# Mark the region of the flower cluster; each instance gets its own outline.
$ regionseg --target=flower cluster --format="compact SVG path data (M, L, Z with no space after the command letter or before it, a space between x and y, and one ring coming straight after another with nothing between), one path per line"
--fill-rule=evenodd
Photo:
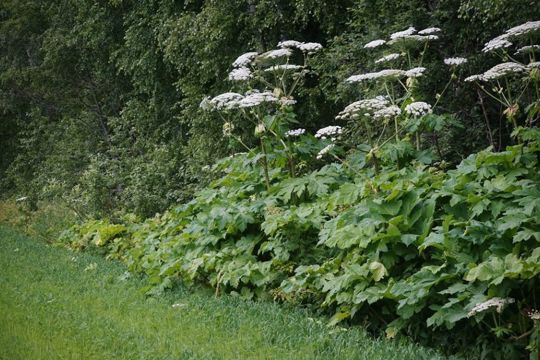
M413 102L405 107L405 112L409 115L416 116L414 117L419 117L432 113L432 107L428 103L422 102Z
M371 41L363 46L365 47L363 48L375 48L384 45L386 42L386 40L378 39L376 40Z
M232 92L228 92L219 95L209 100L206 98L201 102L200 107L204 110L209 110L213 109L220 110L225 110L234 108L238 106L238 102L244 97L242 95L237 93Z
M526 313L529 318L536 321L540 320L540 311L535 309L532 309Z
M303 68L303 66L291 64L281 64L279 65L275 65L268 68L263 71L268 72L274 72L290 70L297 70Z
M507 30L504 34L510 38L513 37L523 36L521 35L526 35L532 32L539 31L540 29L540 21L531 21L524 23Z
M398 106L394 105L380 109L373 114L374 119L379 120L390 119L398 116L401 114L401 110Z
M308 42L310 43L304 43L299 46L298 49L304 52L309 53L313 53L322 50L322 45L318 43L312 42Z
M513 44L507 40L505 36L500 36L493 39L486 43L482 51L486 53L489 52L500 49L506 48L512 46Z
M502 63L495 66L488 70L482 75L482 79L486 81L496 80L503 77L511 75L520 74L526 71L526 67L518 63L512 62L505 62L507 63Z
M302 128L298 128L300 129L290 130L285 133L286 137L297 137L302 135L305 134L306 130Z
M440 28L433 27L422 30L418 32L414 27L410 27L407 29L402 31L396 32L390 35L390 40L388 44L392 45L397 43L404 42L405 44L412 43L424 43L428 41L435 40L439 39L437 33L442 32ZM376 39L378 40L373 40L364 45L364 48L369 49L378 47L384 45L388 41L381 39Z
M485 52L490 52L494 50L505 48L512 46L512 44L509 40L516 37L527 35L532 32L539 31L540 29L540 21L530 21L507 30L501 35L500 35L486 43L482 51Z
M464 64L468 62L469 61L465 58L461 57L452 57L444 59L444 64L450 66L459 66Z
M285 41L279 42L278 45L279 48L297 48L303 43L295 40L287 40Z
M330 138L332 141L336 139L336 137L340 135L342 132L342 128L339 126L328 126L326 127L318 130L316 134L315 135L316 138L325 139Z
M231 71L228 76L228 79L232 81L244 81L248 80L252 77L252 73L250 69L246 67L239 67L241 68L236 68Z
M336 117L336 119L341 120L350 119L354 119L362 115L370 117L372 113L383 109L388 106L389 102L384 96L379 96L374 98L369 99L365 99L354 102L346 106Z
M252 77L252 73L249 67L257 56L258 56L258 52L248 52L241 55L232 63L233 69L229 74L228 78L232 81L244 81L248 80Z
M283 48L279 49L271 50L260 55L261 58L268 59L276 59L284 57L289 57L292 55L292 51L288 48Z
M486 301L475 305L468 313L467 317L470 317L487 310L495 306L497 313L501 313L504 307L508 304L514 303L516 299L510 298L505 299L497 297L492 298Z
M484 78L482 78L482 74L478 74L476 75L472 75L464 79L465 82L471 82L480 81Z
M278 47L282 48L283 49L290 49L295 48L305 53L311 54L316 52L322 50L323 46L319 43L312 42L308 42L306 43L293 40L286 40L288 41L283 41L279 43L278 42Z
M251 65L252 61L258 56L258 52L248 52L246 53L241 55L233 62L232 66L235 68L247 67L247 66Z
M278 102L282 105L285 106L291 106L297 103L297 101L291 98L285 97L281 97Z
M206 98L201 102L200 107L204 110L228 110L238 108L250 108L266 103L274 103L289 104L293 100L286 98L281 99L275 96L272 92L268 91L261 92L254 90L243 95L232 92L223 93L211 99Z
M384 56L379 59L375 61L375 63L379 63L391 61L398 59L400 56L401 58L401 54L397 53L391 53L391 54Z
M442 31L440 28L436 27L429 27L431 28L427 28L418 32L418 34L423 35L431 35L439 33Z
M394 33L390 35L390 44L395 44L399 42L418 43L423 43L427 41L439 39L438 35L433 35L441 31L439 28L428 28L421 31L417 33L417 30L413 27L409 27L408 29L398 32Z
M261 92L255 91L251 91L253 92L248 93L245 97L238 101L238 108L249 108L254 107L260 105L264 103L274 103L280 101L273 93L268 91Z
M349 77L345 81L350 83L361 82L367 80L397 78L401 77L405 75L405 71L396 69L386 69L377 72L355 75Z
M321 158L332 150L335 146L334 144L329 144L321 150L319 152L316 157L317 159L321 159Z
M412 35L416 33L417 31L414 27L410 27L407 29L402 31L396 32L390 35L390 39L393 40L394 40L407 37Z
M528 45L520 48L515 52L515 55L523 54L532 53L540 51L540 45Z
M405 76L409 78L416 78L422 76L426 69L425 67L418 67L405 71Z
M535 65L532 63L527 66L518 63L512 62L507 62L496 65L482 74L473 75L466 78L465 80L466 82L481 81L490 81L497 80L504 77L514 75L518 75L528 71ZM532 64L533 66L529 66Z

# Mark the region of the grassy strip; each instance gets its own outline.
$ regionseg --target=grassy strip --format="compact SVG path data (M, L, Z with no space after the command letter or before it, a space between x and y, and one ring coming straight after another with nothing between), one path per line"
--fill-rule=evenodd
M240 359L432 359L437 358L431 351L406 343L370 338L360 329L340 331L330 329L318 321L310 320L305 312L269 303L250 303L226 296L217 299L201 291L191 292L179 289L159 298L145 298L138 290L144 285L143 280L131 278L124 279L124 268L119 264L88 254L73 253L67 250L53 248L23 235L11 228L0 226L0 342L0 359Z

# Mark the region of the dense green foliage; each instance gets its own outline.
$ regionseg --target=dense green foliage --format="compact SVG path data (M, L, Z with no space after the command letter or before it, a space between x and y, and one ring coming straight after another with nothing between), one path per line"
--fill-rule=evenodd
M445 34L426 61L433 65L444 57L457 54L470 57L468 70L472 73L494 61L477 55L480 45L505 28L540 17L540 8L517 0L489 1L472 0L427 2L417 0L376 2L364 0L318 1L236 0L216 1L190 0L167 1L149 0L141 1L5 0L0 5L0 146L2 153L0 168L2 193L29 196L32 202L51 198L62 199L82 216L110 214L119 209L147 216L162 211L179 200L190 199L194 189L208 183L209 177L201 168L224 156L239 150L239 144L231 145L221 137L221 124L199 110L197 105L205 95L217 93L229 87L223 81L235 56L247 50L263 51L274 47L279 40L292 39L321 42L326 48L312 63L313 70L298 96L300 101L296 109L299 119L310 131L329 123L349 98L341 93L338 86L343 79L373 60L360 46L369 40L412 25L423 27L433 25L445 28ZM474 87L458 85L440 106L448 112L455 113L458 125L447 129L440 135L441 152L447 161L456 163L472 152L491 144L501 150L508 144L509 124L498 119L499 106L483 95L480 103ZM422 90L428 101L439 91L440 78L432 77Z
M147 288L149 293L161 292L179 281L205 283L220 291L235 292L246 298L267 297L300 303L320 304L336 312L334 321L351 319L376 329L382 327L390 338L403 331L418 340L442 344L451 352L471 346L471 333L477 336L476 356L514 358L529 343L532 351L537 351L538 330L524 312L537 306L538 289L535 283L540 271L540 194L539 159L540 143L536 132L536 139L528 145L517 145L499 153L484 151L467 158L454 170L445 172L417 163L401 169L387 169L379 174L332 163L301 177L284 179L281 174L272 174L273 187L266 193L259 168L251 155L239 155L221 162L213 170L226 173L189 203L142 223L127 219L119 226L100 220L75 227L63 236L73 246L98 248L128 264L130 270L147 274L152 285ZM484 313L468 318L468 314L475 305L493 297L514 298L517 303L492 319ZM523 337L532 328L536 330Z
M317 318L310 317L308 312L292 308L287 309L271 303L244 302L229 296L217 298L201 290L193 291L180 288L160 298L146 298L138 291L145 281L125 274L125 267L95 255L79 254L48 246L41 242L25 236L9 227L1 226L0 231L0 265L3 272L0 283L0 359L27 360L50 358L121 359L312 359L385 359L396 355L403 359L439 359L438 354L410 343L371 338L361 329L328 328Z

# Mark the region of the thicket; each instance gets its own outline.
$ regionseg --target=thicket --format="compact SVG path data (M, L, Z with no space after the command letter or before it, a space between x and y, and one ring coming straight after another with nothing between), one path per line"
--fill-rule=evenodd
M435 26L420 30L410 27L362 44L363 51L371 55L370 72L352 73L339 85L343 97L361 97L337 113L336 121L346 122L347 126L331 125L318 129L313 136L307 128L294 128L304 123L294 109L302 99L303 87L315 71L313 63L324 47L319 43L284 40L275 50L244 53L233 62L228 77L236 90L203 99L198 106L222 128L224 139L246 150L222 159L206 170L217 179L196 194L194 200L141 223L134 215L125 215L121 221L94 220L65 231L60 241L76 249L95 248L126 263L131 271L145 273L151 281L146 293L157 294L179 282L210 284L217 294L224 291L248 298L268 298L319 307L334 313L332 322L361 323L375 332L384 331L389 338L404 334L452 353L483 358L517 359L527 354L538 358L540 333L536 282L540 269L540 165L539 99L540 63L536 61L534 45L540 32L540 21L515 26L484 44L480 57L499 55L503 61L477 74L464 73L469 60L459 55L442 60L442 66L424 67L445 31ZM469 86L501 104L513 144L498 152L493 147L468 156L453 169L446 163L441 138L458 121L442 104L462 86ZM433 99L421 89L431 77L443 79ZM245 137L246 129L255 133Z
M242 150L241 145L231 143L222 137L220 124L199 109L200 98L221 92L230 87L223 80L230 69L230 63L238 54L250 50L262 52L271 48L279 41L289 39L320 42L326 47L311 64L312 70L297 98L296 114L307 129L313 131L332 122L335 115L350 99L339 91L343 79L372 61L372 55L363 51L362 45L375 37L413 25L424 28L435 24L446 30L425 62L439 67L442 59L457 53L468 58L471 74L495 61L477 55L479 45L506 28L540 17L540 11L533 1L501 0L425 1L278 1L274 0L174 1L146 0L142 1L4 0L0 5L0 147L2 154L0 166L2 195L28 196L33 204L41 200L60 199L83 217L133 212L145 217L162 211L172 204L190 199L193 193L211 180L211 175L201 169L222 157ZM442 154L447 162L455 164L473 152L491 145L500 150L510 143L508 123L500 119L500 106L472 87L458 85L440 104L447 112L455 114L455 125L442 132L438 140ZM431 102L437 92L440 79L431 76L421 90ZM254 142L251 128L246 128L246 142Z

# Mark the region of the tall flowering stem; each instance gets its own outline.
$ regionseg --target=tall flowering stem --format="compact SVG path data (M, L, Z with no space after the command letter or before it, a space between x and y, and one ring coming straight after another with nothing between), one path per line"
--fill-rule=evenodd
M263 155L262 159L263 165L263 170L265 179L265 183L267 191L271 190L270 189L270 180L268 166L267 153L263 138L261 136L260 140L260 143L261 151Z

